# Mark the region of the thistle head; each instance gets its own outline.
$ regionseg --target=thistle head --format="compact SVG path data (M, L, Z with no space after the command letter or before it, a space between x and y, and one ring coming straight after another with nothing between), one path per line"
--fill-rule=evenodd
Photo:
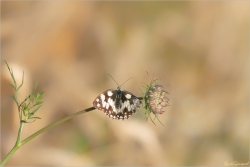
M146 86L146 92L143 96L144 108L146 110L145 115L146 113L146 120L147 120L149 116L151 119L150 114L153 113L157 119L157 117L160 114L162 114L166 111L162 110L164 109L164 107L168 106L169 102L169 100L167 97L168 92L164 90L163 86L155 83L156 80L153 81L152 80L150 84Z
M164 107L168 106L169 99L166 96L167 92L162 88L164 87L160 85L157 85L150 87L148 93L148 100L147 100L149 104L149 107L152 113L156 115L161 114L164 112L163 109Z

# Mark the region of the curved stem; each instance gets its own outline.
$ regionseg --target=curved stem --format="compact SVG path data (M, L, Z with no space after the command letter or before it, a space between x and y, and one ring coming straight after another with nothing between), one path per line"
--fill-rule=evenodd
M60 124L77 116L81 114L82 114L86 113L95 109L95 107L91 107L86 109L85 109L68 116L53 123L52 123L49 125L41 129L28 137L22 141L15 144L15 145L2 161L0 162L0 166L3 166L10 158L20 147L28 142L32 139L46 131L54 127L55 126Z
M31 135L22 141L21 140L20 146L24 145L26 143L40 134L50 129L55 126L60 124L77 116L84 113L91 111L95 109L95 107L91 107L91 108L86 109L75 113L66 117L55 122L45 127Z

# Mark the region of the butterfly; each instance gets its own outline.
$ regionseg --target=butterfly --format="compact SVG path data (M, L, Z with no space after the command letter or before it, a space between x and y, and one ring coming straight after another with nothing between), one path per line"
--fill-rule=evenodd
M118 85L117 89L109 89L97 96L93 102L93 106L97 109L104 112L109 118L114 119L122 120L130 118L137 110L140 106L141 102L138 97L137 97L130 92L125 90L121 90L121 88L120 88L125 82L120 86ZM116 82L114 79L113 80Z

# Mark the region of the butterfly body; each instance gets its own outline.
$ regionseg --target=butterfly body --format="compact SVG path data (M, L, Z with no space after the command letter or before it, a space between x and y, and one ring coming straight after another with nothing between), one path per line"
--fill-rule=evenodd
M115 106L116 110L119 110L121 107L122 106L121 101L122 92L119 86L115 92L116 93L115 97L116 95L115 100Z
M136 96L129 92L124 90L121 90L119 86L116 90L114 89L108 89L98 96L97 96L93 102L93 106L99 110L102 111L108 116L113 119L123 119L121 120L127 119L133 114L134 114L139 107L141 102L140 101Z

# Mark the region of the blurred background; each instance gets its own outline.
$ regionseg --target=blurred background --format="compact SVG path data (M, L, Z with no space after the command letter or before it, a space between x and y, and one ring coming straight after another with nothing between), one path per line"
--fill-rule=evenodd
M73 113L92 106L92 102L99 94L108 89L117 87L116 83L106 74L111 74L120 85L130 77L134 78L121 87L140 97L143 90L143 83L150 83L153 74L169 93L170 106L165 108L166 112L158 117L164 126L155 120L155 126L151 121L145 122L144 117L144 111L141 109L127 121L112 120L100 111L95 110L79 116L56 127L35 138L18 150L6 165L19 166L38 166L42 165L49 166L57 165L64 166L198 166L223 166L225 161L231 162L236 161L244 163L249 163L249 1L230 1L136 2L95 2L73 1L3 1L1 6L1 159L5 156L15 143L19 124L16 105L10 97L14 92L7 82L12 82L4 60L8 62L13 71L19 83L21 83L22 72L25 72L24 85L19 94L19 100L24 99L32 90L36 82L39 81L38 91L44 91L44 105L35 115L43 118L30 124L25 124L22 139L51 123Z

